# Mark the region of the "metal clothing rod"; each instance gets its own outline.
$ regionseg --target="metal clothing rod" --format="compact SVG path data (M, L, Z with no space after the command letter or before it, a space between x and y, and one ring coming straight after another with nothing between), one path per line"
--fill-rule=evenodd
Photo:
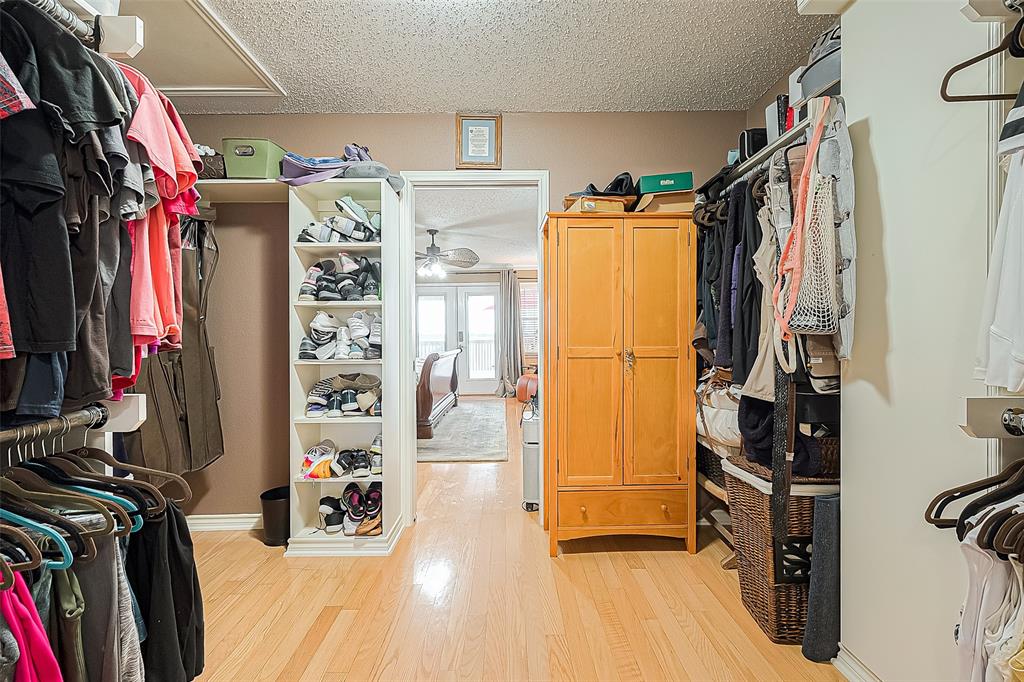
M81 19L57 0L26 0L31 4L45 12L72 34L84 41L92 42L94 35L93 27Z
M93 405L83 409L65 414L55 418L15 427L0 431L0 449L20 443L32 441L41 437L69 431L80 427L91 428L102 426L106 421L109 415L108 409L101 405Z

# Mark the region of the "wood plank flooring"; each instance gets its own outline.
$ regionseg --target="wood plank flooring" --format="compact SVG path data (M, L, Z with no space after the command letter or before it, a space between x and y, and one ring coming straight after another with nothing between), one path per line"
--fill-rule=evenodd
M520 509L521 473L517 406L510 400L506 406L510 460L505 463L419 464L418 520L390 557L347 559L283 559L283 549L266 547L251 533L207 532L194 535L205 602L207 667L201 680L648 680L842 680L833 667L806 662L798 647L774 645L762 634L741 604L736 574L718 567L728 550L705 529L700 553L688 556L679 540L630 537L583 540L563 544L560 558L548 558L547 538L535 516Z

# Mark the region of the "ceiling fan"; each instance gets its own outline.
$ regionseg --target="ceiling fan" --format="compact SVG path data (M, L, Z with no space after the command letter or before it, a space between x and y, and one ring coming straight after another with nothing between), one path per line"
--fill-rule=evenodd
M441 266L445 265L462 268L470 268L476 265L480 260L478 255L473 250L466 248L458 248L443 250L435 244L435 239L438 229L429 229L425 231L430 235L431 243L426 248L426 252L417 252L417 272L422 276L434 276L440 278L446 277L446 270Z

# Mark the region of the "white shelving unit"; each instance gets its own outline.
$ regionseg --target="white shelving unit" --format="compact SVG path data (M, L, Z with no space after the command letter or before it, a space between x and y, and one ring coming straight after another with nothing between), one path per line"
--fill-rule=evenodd
M339 179L292 188L288 191L290 249L289 260L289 363L291 367L289 393L291 417L289 458L291 495L291 536L286 556L384 555L390 553L404 528L411 520L402 518L403 479L400 442L398 379L399 340L398 233L400 228L398 196L384 179ZM298 347L318 309L329 312L345 320L356 310L374 311L383 317L382 359L378 360L298 360ZM298 290L308 268L322 258L337 258L340 251L381 261L381 301L324 303L297 300ZM382 379L382 417L309 418L304 415L308 390L321 378L357 372L376 375ZM328 495L338 497L348 483L357 482L365 489L372 482L383 483L383 534L373 537L352 537L320 531L319 498ZM350 476L320 480L303 479L300 470L305 450L328 437L340 448L368 448L377 434L383 436L383 473L358 480ZM368 209L381 212L382 242L370 244L309 244L295 241L300 231L307 223L340 213L333 202L347 194ZM271 195L270 188L260 186L257 191L264 197ZM221 186L221 194L230 194Z

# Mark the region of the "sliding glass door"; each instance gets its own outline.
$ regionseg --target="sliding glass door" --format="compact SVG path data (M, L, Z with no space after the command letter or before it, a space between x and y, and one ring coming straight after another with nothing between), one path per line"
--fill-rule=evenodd
M426 284L417 286L417 354L421 359L430 353L462 348L458 361L459 394L494 394L498 385L497 355L498 285L469 285L441 286Z

